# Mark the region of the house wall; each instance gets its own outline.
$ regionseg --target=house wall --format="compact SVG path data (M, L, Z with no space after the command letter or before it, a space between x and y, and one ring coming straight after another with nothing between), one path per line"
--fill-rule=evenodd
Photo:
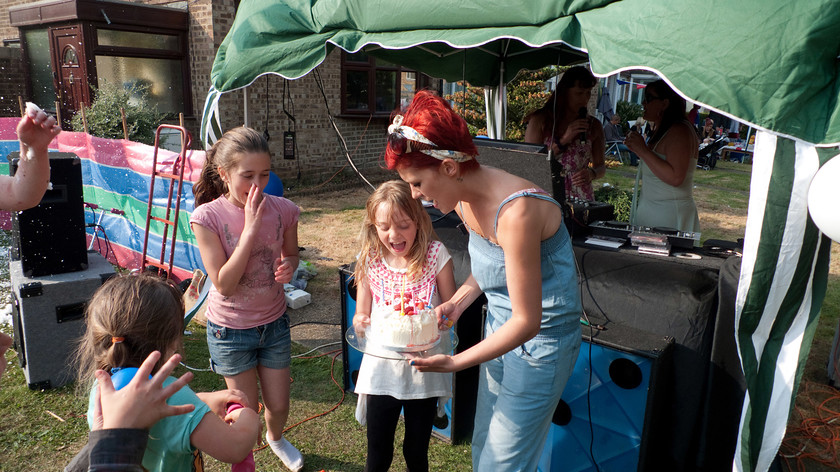
M299 166L304 176L322 180L346 166L348 171L352 171L336 132L330 123L329 116L333 116L356 166L365 173L381 173L380 160L386 141L387 119L348 118L340 116L340 98L341 88L340 51L333 51L316 70L323 84L323 93L317 83L315 71L296 80L287 80L277 75L269 74L258 78L248 89L248 106L250 126L261 131L268 130L274 171L285 180L297 177ZM241 92L235 92L236 98L229 101L234 109L227 121L223 118L223 127L227 128L242 124L244 120ZM284 160L283 132L295 130L297 147L296 160ZM283 92L284 83L287 88L285 110L294 117L294 122L284 113ZM227 113L223 97L222 114Z
M323 82L324 90L322 94L312 73L296 80L288 80L271 74L260 77L247 88L247 113L250 126L260 131L267 131L272 155L272 168L289 186L300 174L312 184L325 180L343 168L352 172L328 116L327 107L334 118L357 167L364 173L381 173L380 163L386 140L387 119L348 118L340 116L341 68L339 51L333 51L317 69ZM187 8L189 15L189 49L192 110L185 114L185 127L193 134L193 148L202 148L198 141L201 115L210 85L210 73L216 51L232 25L235 15L234 0L193 0L189 1L153 0L133 0L137 3L152 5L169 5L176 8ZM0 47L0 67L4 67L0 83L0 116L18 116L17 96L25 94L22 64L19 51L6 57ZM245 123L245 92L239 90L223 94L220 103L222 129L227 130ZM34 2L23 0L2 1L0 16L0 33L3 38L18 38L18 29L9 25L8 7ZM283 132L292 129L296 132L297 151L295 160L284 160L283 155ZM286 110L295 116L294 124L283 112L284 83L287 88Z
M26 91L22 58L20 47L0 47L0 71L4 72L0 76L0 117L20 116L18 96L26 100ZM0 11L0 40L19 39L19 33L17 28L11 26L7 8L31 2L24 0L6 0L2 3L2 11Z

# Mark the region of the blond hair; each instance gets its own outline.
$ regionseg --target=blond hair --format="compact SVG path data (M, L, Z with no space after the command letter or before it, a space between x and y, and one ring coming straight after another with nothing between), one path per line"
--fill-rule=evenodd
M181 291L160 277L149 275L126 275L110 278L94 293L86 309L86 331L78 343L75 356L79 369L79 388L86 389L93 381L95 371L99 369L108 371L116 367L139 367L145 358L153 351L158 350L162 355L152 372L157 372L173 349L179 350L182 344L184 305Z
M437 239L432 227L431 220L420 202L412 197L410 187L406 182L399 180L391 180L383 183L371 194L366 203L366 210L360 236L362 248L354 272L354 278L357 284L367 276L367 262L382 258L386 249L378 237L376 223L376 211L384 204L392 214L400 210L416 224L417 230L413 246L409 248L406 258L408 262L407 274L410 279L420 275L424 266L428 247L431 241Z

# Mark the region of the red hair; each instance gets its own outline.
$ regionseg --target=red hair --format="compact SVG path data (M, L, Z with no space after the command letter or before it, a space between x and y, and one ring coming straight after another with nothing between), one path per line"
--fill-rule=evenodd
M408 108L404 111L402 125L412 128L434 143L441 150L459 151L477 157L478 151L473 142L466 123L451 107L447 101L428 90L420 90L415 96ZM395 152L389 144L386 148L384 159L387 169L391 170L409 167L422 168L439 166L443 161L418 151L414 151L402 154ZM478 162L473 158L460 164L461 173L465 173L478 168Z

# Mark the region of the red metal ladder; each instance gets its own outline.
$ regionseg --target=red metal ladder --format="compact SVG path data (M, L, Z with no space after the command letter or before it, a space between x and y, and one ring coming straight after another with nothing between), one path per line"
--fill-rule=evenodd
M183 184L183 177L186 160L186 154L191 142L191 137L185 128L181 126L162 124L156 129L154 148L145 231L142 255L141 271L145 272L149 266L160 275L169 279L172 273L178 221ZM158 170L157 162L160 139L160 133L162 129L173 129L179 132L181 137L181 151L172 166L172 172L165 172ZM170 179L165 216L162 218L152 215L156 177ZM150 225L153 220L164 224L159 258L156 260L147 255ZM169 254L168 263L164 262L166 253L168 233L171 225L172 229L171 242L169 246ZM174 217L172 213L172 202L174 189L177 182L177 192L175 199Z

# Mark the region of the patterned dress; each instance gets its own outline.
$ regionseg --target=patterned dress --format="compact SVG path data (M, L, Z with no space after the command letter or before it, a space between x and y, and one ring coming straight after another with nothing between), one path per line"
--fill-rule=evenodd
M572 176L577 172L589 166L592 161L592 141L588 139L589 133L587 133L587 140L582 142L576 138L571 144L562 151L560 155L555 157L562 167L565 172L565 180L566 198L576 198L590 201L594 200L593 188L591 182L587 182L581 186L575 186L572 182ZM551 135L544 137L544 143L548 148L551 142ZM591 127L591 118L587 117L589 121ZM558 140L555 135L555 142Z

